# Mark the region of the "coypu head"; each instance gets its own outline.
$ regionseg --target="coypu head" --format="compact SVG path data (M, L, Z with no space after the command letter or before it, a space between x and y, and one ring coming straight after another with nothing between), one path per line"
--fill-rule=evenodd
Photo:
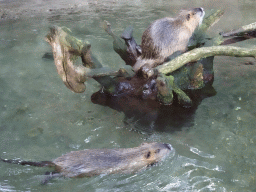
M143 162L147 164L147 166L151 166L159 162L165 158L165 157L169 155L172 150L173 152L173 149L171 145L170 144L160 143L143 143L138 147L143 149L143 156L142 158Z
M178 15L182 16L178 18L182 18L183 23L187 26L186 27L190 29L190 31L194 31L196 27L202 23L203 18L205 14L204 9L202 8L194 8L186 10L181 10L180 14Z

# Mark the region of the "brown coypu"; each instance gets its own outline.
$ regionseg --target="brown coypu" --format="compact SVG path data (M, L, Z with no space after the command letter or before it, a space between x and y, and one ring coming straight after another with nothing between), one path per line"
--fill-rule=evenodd
M73 151L59 157L52 161L47 161L35 162L15 160L9 160L0 158L4 162L5 162L23 165L28 165L42 167L55 167L55 173L61 173L57 176L72 177L88 177L102 174L121 173L133 173L156 163L160 161L168 155L173 149L170 144L156 143L144 143L139 146L134 148L103 149L89 149L77 151Z
M205 13L203 8L194 8L187 10L182 10L177 18L173 18L167 17L154 21L144 32L142 36L142 40L141 44L142 54L137 60L137 61L133 67L134 71L138 71L143 65L147 64L151 68L161 64L170 56L175 53L185 52L190 38L197 27L201 23Z

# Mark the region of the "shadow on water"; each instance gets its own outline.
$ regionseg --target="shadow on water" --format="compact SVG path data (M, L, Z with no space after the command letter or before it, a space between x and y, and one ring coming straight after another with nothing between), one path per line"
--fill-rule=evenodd
M136 130L145 132L149 134L154 131L163 132L167 132L172 133L176 131L181 131L185 127L192 127L194 120L194 115L198 107L204 98L210 97L216 95L215 89L210 84L200 90L190 90L186 92L192 100L192 106L188 108L181 106L178 102L177 97L178 96L174 95L174 100L172 105L160 105L158 101L148 99L144 100L137 97L126 94L126 95L113 96L104 92L100 90L92 95L91 99L93 103L103 105L124 113L125 114L125 118L124 122L129 125L131 123Z

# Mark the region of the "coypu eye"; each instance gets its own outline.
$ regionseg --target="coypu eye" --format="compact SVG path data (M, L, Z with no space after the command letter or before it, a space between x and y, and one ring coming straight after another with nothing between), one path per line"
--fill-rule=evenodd
M161 152L160 151L160 149L158 149L154 152L157 153Z
M150 150L146 155L147 160L149 157L150 159L151 154Z
M189 13L186 18L188 20L189 20L191 15Z

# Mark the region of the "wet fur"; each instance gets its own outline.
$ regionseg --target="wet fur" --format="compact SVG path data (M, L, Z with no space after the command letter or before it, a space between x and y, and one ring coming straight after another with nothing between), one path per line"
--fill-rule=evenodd
M88 177L101 174L122 173L132 173L147 167L160 161L169 154L172 149L171 145L167 144L157 143L144 143L138 147L132 148L108 149L90 149L78 151L73 151L55 159L54 161L47 161L35 162L15 160L0 159L4 162L23 165L28 165L42 167L55 167L55 173L61 173L57 176L72 177ZM51 173L49 177L50 179L53 175Z
M142 36L142 41L141 46L142 50L142 54L137 60L133 68L137 72L143 65L148 64L151 68L163 63L169 56L176 52L183 52L186 50L189 40L197 26L201 24L204 14L203 8L193 8L195 9L181 11L178 17L174 18L167 17L154 21L145 31Z

